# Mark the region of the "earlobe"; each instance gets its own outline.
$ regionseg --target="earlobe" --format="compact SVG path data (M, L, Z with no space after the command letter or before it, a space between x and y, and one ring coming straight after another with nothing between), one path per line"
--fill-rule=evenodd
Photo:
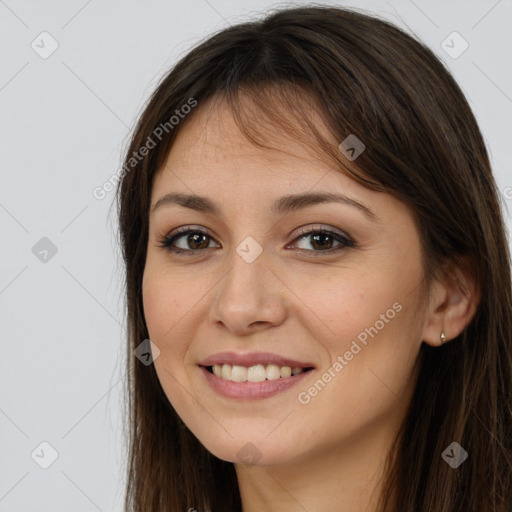
M437 281L432 287L428 308L426 315L422 340L432 346L439 346L459 336L471 322L476 312L480 299L480 293L475 281L468 273L464 273L458 268L452 268L451 272L446 273L442 281Z

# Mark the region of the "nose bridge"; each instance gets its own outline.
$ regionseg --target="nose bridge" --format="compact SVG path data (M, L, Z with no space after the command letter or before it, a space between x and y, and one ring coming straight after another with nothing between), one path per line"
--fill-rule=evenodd
M268 259L261 244L251 237L248 237L240 243L232 248L232 253L229 262L230 267L228 272L222 282L217 295L228 296L228 300L234 300L238 301L239 305L252 303L261 301L263 289L263 283L268 281L266 264Z
M248 236L242 240L239 244L232 247L232 253L229 259L229 268L219 284L212 306L212 320L216 322L220 321L231 330L240 332L257 322L274 323L279 323L282 319L284 312L282 301L279 292L275 287L275 280L267 267L268 257L262 246L255 238Z

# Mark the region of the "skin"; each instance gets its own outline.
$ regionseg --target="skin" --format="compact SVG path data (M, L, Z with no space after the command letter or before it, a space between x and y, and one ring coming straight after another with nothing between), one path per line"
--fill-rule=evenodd
M314 510L375 511L382 483L384 461L412 395L417 376L416 360L422 342L439 345L442 330L450 341L468 324L475 310L475 296L471 281L434 281L426 301L419 234L408 207L390 195L368 190L308 151L305 144L278 134L271 140L276 149L257 148L240 133L227 106L221 103L211 110L201 105L181 129L164 166L157 174L152 187L151 206L169 192L193 193L220 202L221 217L173 204L163 205L151 212L146 264L143 279L143 305L151 341L161 350L154 366L169 401L200 442L217 457L235 463L244 512ZM197 364L209 355L223 351L268 351L314 364L315 368L298 386L264 400L237 400L220 396L207 385ZM402 308L358 353L305 405L297 397L320 379L366 328L373 326L395 303ZM275 216L269 206L280 196L315 191L338 192L370 207L377 219L373 220L357 207L339 203L322 203ZM200 251L182 235L174 244L195 254L172 254L159 242L177 228L191 224L210 232ZM335 238L327 238L330 254L314 243L313 236L297 235L297 227L317 232L320 225L349 236L357 245L344 248ZM237 246L251 235L264 251L250 264L236 253ZM251 442L258 454L252 465L241 464L240 456Z

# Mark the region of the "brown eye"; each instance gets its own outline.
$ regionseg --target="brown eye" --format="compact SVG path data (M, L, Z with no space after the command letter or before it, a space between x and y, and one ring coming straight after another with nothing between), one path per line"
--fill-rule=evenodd
M332 253L351 247L355 247L355 242L346 235L325 229L313 229L309 231L302 231L300 236L295 239L300 242L305 241L305 245L309 245L312 249L301 247L298 248L303 252L316 253Z
M177 234L171 234L160 241L160 246L165 248L171 252L176 253L191 253L210 248L210 242L213 240L208 233L202 230L187 227L179 229ZM181 243L182 247L176 246L177 242Z

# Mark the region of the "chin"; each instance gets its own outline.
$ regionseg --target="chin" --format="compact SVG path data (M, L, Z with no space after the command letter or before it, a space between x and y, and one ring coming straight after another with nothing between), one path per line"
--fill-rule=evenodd
M252 435L244 436L239 435L235 438L231 438L228 434L225 434L224 439L204 439L198 438L205 448L216 457L222 460L236 464L256 466L273 466L285 463L288 458L288 450L293 448L283 445L283 440L277 437L273 440L265 439L265 435L256 436Z

